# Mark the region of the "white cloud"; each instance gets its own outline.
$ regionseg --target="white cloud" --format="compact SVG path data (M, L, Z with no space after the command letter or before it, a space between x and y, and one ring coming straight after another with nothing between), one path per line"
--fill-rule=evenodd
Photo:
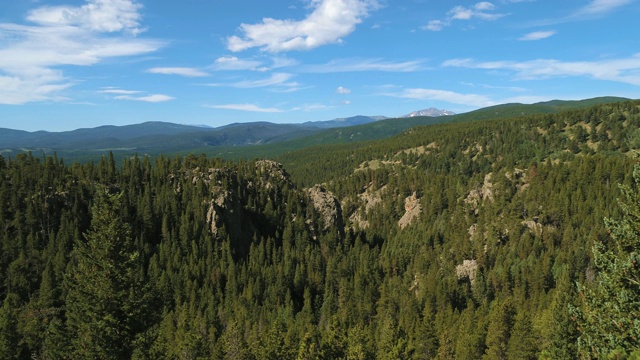
M327 110L332 108L333 107L322 104L304 104L304 105L296 107L293 108L292 111L298 111L311 112Z
M423 61L390 62L379 59L341 59L337 60L333 60L325 64L315 65L309 65L302 68L301 71L312 73L328 73L345 72L368 71L393 72L411 72L423 70Z
M400 92L383 94L384 95L408 99L429 100L433 100L442 101L450 103L471 106L483 107L488 106L495 105L495 103L485 96L476 94L463 94L445 90L418 88L412 88L406 89Z
M0 76L3 85L0 91L0 104L22 104L32 102L69 100L60 93L72 86L77 82L66 77L59 66L92 66L108 58L139 55L154 52L165 44L159 41L140 39L129 36L140 32L138 10L140 6L129 0L91 0L81 7L62 6L37 8L29 13L26 20L30 21L36 25L22 25L11 23L0 23L0 37L3 41L0 45ZM103 33L128 32L127 36Z
M273 113L279 113L284 111L276 108L263 108L258 106L254 104L227 104L225 105L206 105L206 107L220 109L236 110L252 112Z
M147 102L154 103L170 101L176 99L173 97L161 94L151 94L153 95L141 96L137 96L139 97L127 95L116 96L115 99L122 100L127 100Z
M512 87L498 86L486 84L478 84L465 82L461 82L462 85L473 87L478 87L486 89L490 89L505 90L513 92L523 92L527 90L527 89L520 87Z
M593 0L588 4L580 9L574 16L580 17L586 15L598 15L607 13L632 2L634 0Z
M567 77L571 76L582 77L589 77L594 79L611 81L625 83L640 86L640 53L628 58L610 59L595 61L564 61L552 59L541 59L519 62L511 61L477 62L472 59L454 59L443 62L443 66L471 68L493 70L505 70L515 72L516 79L527 80L541 79L555 77Z
M41 69L41 72L27 77L21 76L0 76L0 104L17 105L35 101L58 101L67 100L67 98L56 94L74 85L62 76L61 72L48 69Z
M449 11L449 19L452 20L467 20L471 19L474 15L474 10L466 8L462 6L456 6Z
M297 60L289 58L283 57L275 57L271 59L272 63L271 68L273 69L286 67L290 67L298 65L299 63Z
M346 95L351 93L351 90L343 87L341 86L339 86L336 90L337 93L340 94Z
M186 67L154 67L156 68L151 68L146 71L149 73L171 75L178 75L188 77L202 77L210 75L196 68Z
M478 2L474 7L476 10L481 11L493 10L495 7L496 6L489 2Z
M560 18L552 18L539 21L530 24L536 26L546 26L570 22L589 20L602 17L626 5L633 3L635 0L590 0L587 5L577 9L572 13Z
M101 90L98 92L108 94L127 95L132 95L142 93L142 91L126 90L113 88L109 88L107 89Z
M293 92L301 89L300 83L288 81L295 75L287 73L273 73L270 77L254 80L246 80L233 83L215 83L203 84L204 86L219 87L224 87L226 86L238 88L251 88L272 87L277 88L279 92Z
M550 37L556 34L556 32L554 31L535 31L537 32L532 32L525 35L519 38L518 40L523 41L533 41L545 39Z
M450 26L454 20L469 20L476 18L487 21L493 21L505 16L505 14L493 13L491 11L495 10L495 4L484 1L476 3L473 7L455 6L448 11L445 19L432 20L420 28L425 30L436 31L440 31L444 28Z
M449 25L449 23L442 20L431 20L425 26L421 27L426 30L435 31L440 31L445 27Z
M127 100L147 102L154 103L170 101L176 98L166 95L161 94L157 94L143 95L146 93L143 91L133 90L121 89L114 87L106 87L98 91L99 93L111 95L118 95L113 98L119 100Z
M233 87L242 88L255 88L273 86L297 86L298 84L294 82L288 82L293 76L292 74L284 73L274 73L269 77L264 79L256 80L250 80L238 82L232 84Z
M259 70L262 66L262 61L240 59L234 56L224 56L216 59L214 63L210 68L217 71L228 70L226 71L243 70Z
M46 6L30 11L27 17L27 20L40 25L47 26L67 26L80 27L91 31L100 32L114 32L126 30L134 34L141 32L139 21L141 17L138 11L142 6L131 0L88 0L86 4L80 7L64 6Z
M260 24L240 24L240 31L243 36L232 36L227 39L227 46L230 51L237 52L257 47L265 51L276 52L299 50L309 50L321 46L341 42L343 37L347 36L355 30L356 25L360 24L370 11L375 9L379 6L377 0L311 0L310 6L314 9L305 19L300 21L265 18Z

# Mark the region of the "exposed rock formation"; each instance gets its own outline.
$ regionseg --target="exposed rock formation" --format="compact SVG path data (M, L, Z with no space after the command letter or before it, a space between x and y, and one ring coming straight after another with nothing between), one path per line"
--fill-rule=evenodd
M225 224L231 233L241 233L243 226L241 223L242 213L242 206L236 196L231 192L219 186L213 186L211 192L212 192L212 196L207 213L207 223L209 224L211 233L216 236L220 227Z
M456 266L456 274L459 281L465 278L468 278L472 286L475 280L478 266L477 260L473 259L474 260L464 260L463 263Z
M468 195L464 200L464 203L470 206L471 210L477 215L479 210L480 201L484 201L488 200L493 201L494 198L493 183L491 182L492 178L492 172L485 175L484 181L481 187L471 190Z
M415 191L411 196L405 198L405 213L402 217L398 222L399 227L403 229L410 224L413 219L418 217L422 211L419 198L418 199L417 195Z
M541 235L543 231L543 225L537 222L537 218L532 219L534 220L530 220L522 221L521 224L525 226L533 233L537 235Z
M468 232L470 236L470 241L472 241L475 234L476 234L478 225L475 223L469 227Z
M256 170L257 170L260 183L259 185L263 186L267 189L271 189L276 185L273 183L282 182L289 183L289 177L284 168L282 164L271 160L260 160L255 163Z
M369 228L369 223L366 219L366 215L371 209L377 205L382 202L382 197L385 193L387 189L386 185L380 188L379 190L375 190L370 186L362 193L358 195L358 200L364 205L364 209L359 209L353 212L349 217L350 222L354 225L363 229Z
M323 230L327 230L333 227L337 227L339 231L343 231L342 210L341 205L337 198L329 191L324 188L320 185L316 185L311 188L307 189L307 192L315 209L321 214L323 222Z

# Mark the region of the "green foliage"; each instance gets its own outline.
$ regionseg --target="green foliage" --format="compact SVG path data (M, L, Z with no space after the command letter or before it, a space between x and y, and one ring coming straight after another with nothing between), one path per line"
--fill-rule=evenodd
M582 309L578 312L580 328L579 346L581 356L588 358L600 358L606 356L613 358L622 358L623 352L640 349L640 268L639 264L640 238L640 187L640 165L635 165L633 172L633 185L620 185L622 196L619 205L623 212L623 217L617 220L610 218L604 219L612 237L609 241L597 241L593 247L594 264L598 272L593 286L580 286L584 301Z
M135 272L139 254L134 249L130 231L122 216L123 194L111 194L108 189L98 188L92 209L93 216L89 232L85 235L86 241L75 242L66 282L67 291L66 306L67 325L72 339L73 357L85 358L123 359L131 355L131 342L140 326L143 306L142 285Z
M264 359L374 359L533 358L574 359L580 356L634 358L631 336L611 348L598 330L617 336L628 333L637 309L623 304L618 294L634 301L634 258L638 227L636 186L631 172L634 162L624 147L633 148L632 135L640 126L640 111L635 101L547 115L527 115L512 119L445 124L413 129L385 141L338 145L283 156L287 171L274 161L232 161L193 155L149 158L105 156L95 163L64 164L58 157L35 158L31 153L0 160L0 346L1 358ZM625 328L617 332L600 323L603 303ZM306 187L320 182L327 191L312 198ZM623 184L623 207L616 206L617 184ZM587 343L608 348L594 355ZM580 308L577 324L569 306ZM417 215L404 223L412 210ZM585 284L576 292L575 283Z
M4 300L2 307L0 309L0 357L4 359L19 359L20 352L19 341L19 335L17 330L18 324L17 314L18 306L18 297L14 294L9 294Z

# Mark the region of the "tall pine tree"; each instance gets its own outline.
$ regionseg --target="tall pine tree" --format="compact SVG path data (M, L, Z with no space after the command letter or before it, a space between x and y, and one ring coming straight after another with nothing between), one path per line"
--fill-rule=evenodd
M139 281L136 277L136 266L138 254L134 249L129 228L122 216L123 194L112 194L106 189L97 189L92 210L92 218L90 230L85 235L86 241L79 241L74 244L71 263L65 280L68 291L67 302L67 324L72 340L73 357L80 359L121 359L131 357L131 344L140 326L143 302Z

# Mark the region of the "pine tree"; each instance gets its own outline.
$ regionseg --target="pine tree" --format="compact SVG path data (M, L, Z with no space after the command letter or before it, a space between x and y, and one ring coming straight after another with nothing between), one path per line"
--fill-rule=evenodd
M579 289L583 302L583 307L577 311L580 334L578 340L579 353L584 358L601 358L617 352L640 349L640 178L640 165L636 164L633 171L633 185L619 185L623 197L618 201L624 215L621 220L605 219L605 223L611 235L611 241L607 243L597 240L592 249L595 266L598 271L594 286L579 285Z
M529 315L526 311L521 311L515 318L512 332L508 343L507 356L509 359L530 360L534 360L538 358L538 339Z
M577 355L576 351L577 333L576 323L571 319L570 312L570 306L575 296L575 286L572 285L567 270L563 270L557 283L554 293L553 299L550 306L550 317L548 326L543 330L548 341L547 348L543 350L543 354L550 359L566 360L575 359Z
M110 359L119 359L131 357L131 344L140 325L143 302L140 285L136 277L137 252L133 248L133 244L128 226L124 221L121 215L123 204L122 194L111 194L105 189L97 189L93 205L91 226L89 232L85 234L86 241L75 242L70 266L65 280L68 291L67 302L67 325L72 341L73 357L83 359L91 358Z
M12 293L10 293L4 300L2 307L0 307L0 358L9 360L10 359L18 359L20 354L18 345L19 341L17 312L18 304L18 296Z
M489 323L487 333L486 344L487 348L483 359L507 359L508 342L513 328L515 310L512 298L508 298L501 301L495 301L492 306L489 315Z

